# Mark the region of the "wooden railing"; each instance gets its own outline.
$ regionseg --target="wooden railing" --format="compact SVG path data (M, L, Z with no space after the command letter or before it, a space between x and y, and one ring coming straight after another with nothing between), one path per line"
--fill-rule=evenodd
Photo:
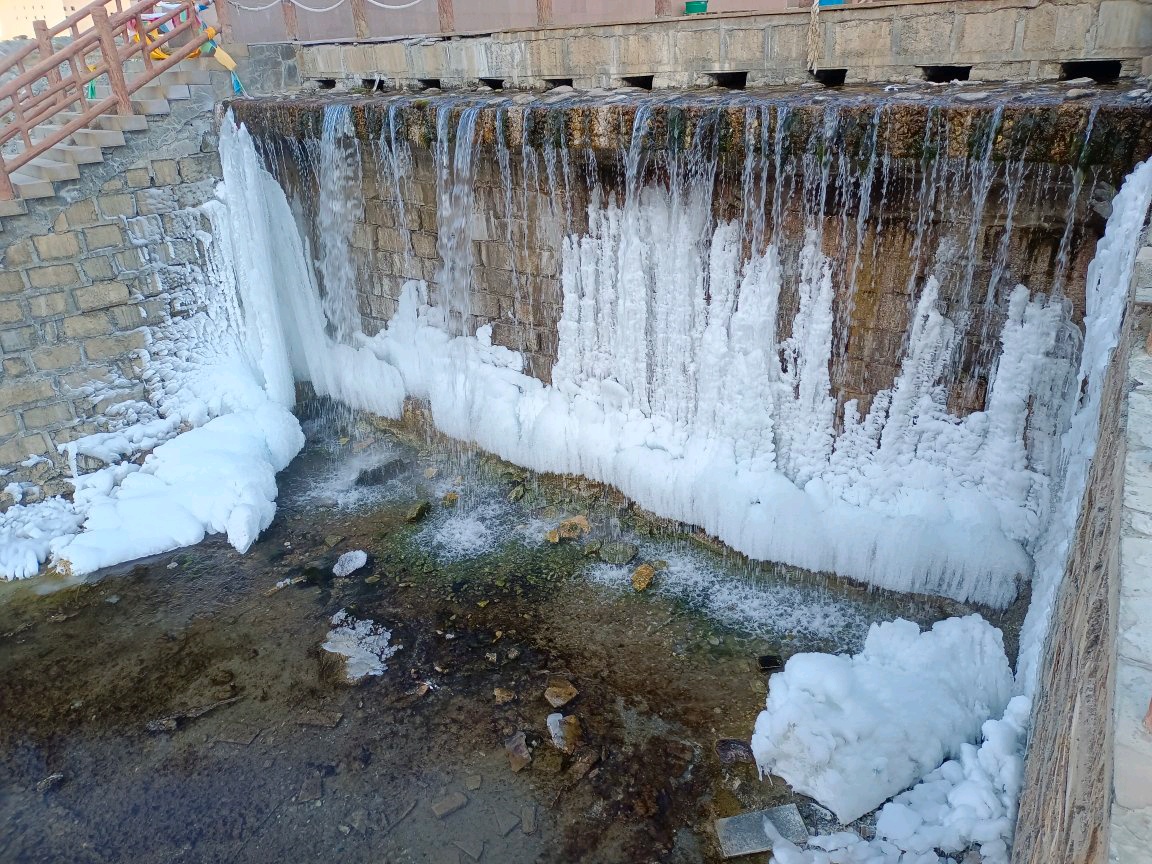
M195 0L143 0L125 8L125 0L96 0L51 29L42 21L34 22L35 41L0 59L0 81L11 78L0 86L0 201L15 197L10 174L83 128L100 114L132 115L131 95L168 69L199 50L212 34L201 28ZM60 127L33 140L31 131L68 110L78 114ZM106 75L111 93L103 98L88 98L88 84ZM125 70L126 62L139 55L144 71L131 77ZM3 151L17 138L22 144L21 152L3 155ZM57 37L70 40L58 49L52 43Z

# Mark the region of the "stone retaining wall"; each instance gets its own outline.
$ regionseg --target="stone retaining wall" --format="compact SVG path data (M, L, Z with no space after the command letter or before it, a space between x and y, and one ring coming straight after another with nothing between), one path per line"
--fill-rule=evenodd
M142 160L102 182L90 195L68 205L55 201L57 213L8 223L0 237L0 345L3 373L0 377L0 469L6 471L0 486L19 481L37 487L24 500L67 490L68 462L60 452L61 445L108 427L104 411L116 404L145 396L140 352L149 344L151 328L183 312L177 300L182 279L196 276L183 265L199 260L199 251L187 232L173 231L176 212L211 201L221 174L214 134L197 135L183 157Z

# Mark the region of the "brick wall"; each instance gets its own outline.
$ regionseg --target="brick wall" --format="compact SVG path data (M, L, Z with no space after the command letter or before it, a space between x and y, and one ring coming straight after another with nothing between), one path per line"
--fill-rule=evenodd
M101 184L90 196L63 207L48 220L5 226L0 275L0 468L8 471L0 486L17 480L37 485L42 495L66 491L67 464L58 447L82 436L108 428L102 415L109 406L146 395L141 378L141 350L148 345L152 328L182 311L176 301L183 264L197 259L197 251L184 232L168 231L177 213L212 199L221 174L213 136L206 136L201 151L180 157L139 161ZM21 465L31 457L45 457L33 465ZM6 496L0 506L12 503Z

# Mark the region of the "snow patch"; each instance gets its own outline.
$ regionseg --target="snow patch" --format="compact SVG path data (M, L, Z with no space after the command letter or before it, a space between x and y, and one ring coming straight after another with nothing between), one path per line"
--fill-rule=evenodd
M1011 696L1012 674L1003 647L1002 633L977 615L940 621L927 631L904 619L872 625L861 653L851 656L807 653L791 656L783 671L773 676L766 707L757 720L751 745L761 772L780 775L797 791L811 796L834 812L843 825L852 822L929 773L948 757L959 755L962 745L977 739L985 719L1002 714Z
M362 568L367 564L368 556L366 552L362 550L356 550L347 552L341 555L332 569L333 574L339 578L344 578Z
M343 674L348 683L358 683L368 676L381 676L387 668L386 660L401 649L401 645L390 645L391 631L382 625L369 620L357 620L345 610L341 610L330 619L334 629L329 631L322 646L324 650L344 658Z

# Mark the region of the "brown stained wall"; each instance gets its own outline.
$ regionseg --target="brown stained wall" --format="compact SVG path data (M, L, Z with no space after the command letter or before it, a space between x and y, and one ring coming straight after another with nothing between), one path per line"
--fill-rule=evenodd
M1013 864L1104 864L1109 857L1108 825L1113 793L1113 710L1115 687L1119 573L1119 546L1124 485L1127 370L1133 332L1146 332L1146 327L1126 327L1127 335L1116 350L1105 382L1098 447L1091 467L1072 551L1061 586L1042 663L1012 858Z

